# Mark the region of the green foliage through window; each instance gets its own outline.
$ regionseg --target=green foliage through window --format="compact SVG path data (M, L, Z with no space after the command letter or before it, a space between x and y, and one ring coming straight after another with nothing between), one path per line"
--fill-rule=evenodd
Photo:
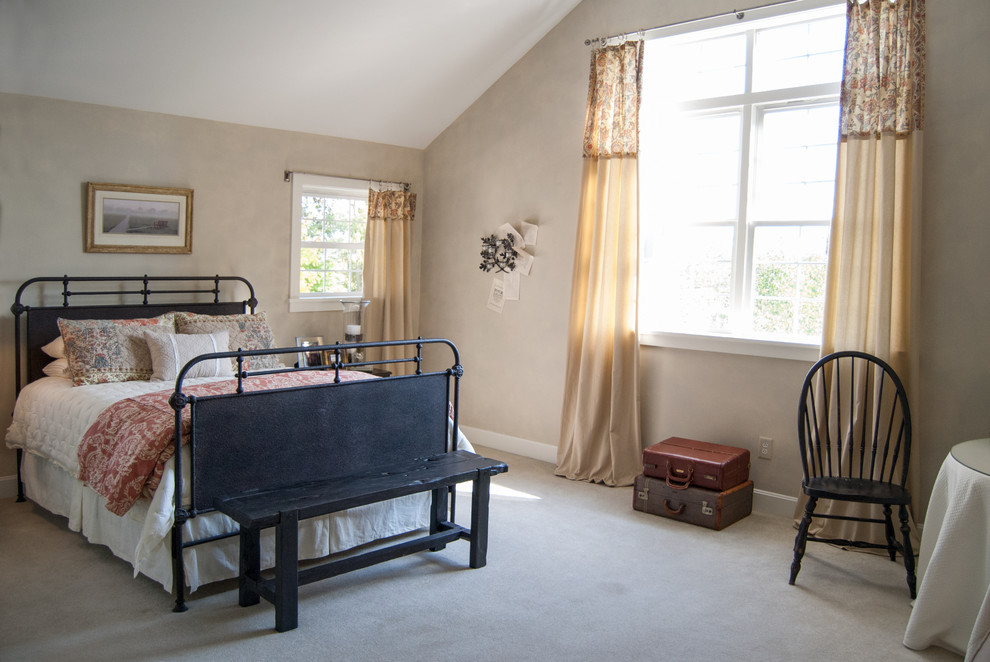
M360 294L363 286L362 282L364 245L367 222L367 201L363 200L325 195L303 195L302 199L300 273L300 291L301 295L328 294Z

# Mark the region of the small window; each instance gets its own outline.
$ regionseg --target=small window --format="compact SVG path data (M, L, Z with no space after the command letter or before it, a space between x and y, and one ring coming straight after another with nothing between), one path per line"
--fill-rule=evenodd
M361 297L363 288L364 243L367 224L368 183L364 181L314 175L294 174L292 201L292 237L290 311L330 310L337 307L339 299Z

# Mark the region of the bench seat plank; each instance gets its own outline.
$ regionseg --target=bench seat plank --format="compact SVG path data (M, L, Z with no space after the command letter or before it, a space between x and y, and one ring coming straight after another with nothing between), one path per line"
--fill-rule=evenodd
M406 495L440 488L473 479L479 471L491 475L507 471L507 465L503 462L482 457L468 451L458 450L431 457L411 460L384 470L303 483L287 487L260 491L249 491L230 497L216 499L214 505L241 525L250 528L266 528L277 525L281 512L296 511L300 520Z

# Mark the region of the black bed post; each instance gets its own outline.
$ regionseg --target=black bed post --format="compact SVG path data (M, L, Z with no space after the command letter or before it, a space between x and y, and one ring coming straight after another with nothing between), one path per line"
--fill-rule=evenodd
M18 290L16 295L15 302L11 307L14 318L15 368L15 398L19 394L21 387L21 356L22 352L21 345L21 322L20 317L27 308L20 301L20 296L27 284L26 282ZM25 502L24 488L22 478L22 449L18 448L16 452L17 478L17 495L16 502Z
M22 453L22 449L18 448L16 451L17 477L17 495L16 502L23 502L26 500L24 490L21 473Z
M183 612L188 610L185 600L185 578L183 553L182 528L188 517L188 513L182 506L181 426L183 409L188 402L188 397L181 392L181 383L182 375L177 380L176 390L170 398L169 403L174 410L175 428L173 442L175 446L173 474L175 487L173 524L171 539L171 549L173 565L173 593L175 597L173 612Z
M175 604L173 608L173 612L180 613L188 610L185 600L184 592L185 588L184 566L183 559L182 526L185 520L183 517L181 524L177 512L175 521L173 525L172 534L173 578L173 592L175 596Z

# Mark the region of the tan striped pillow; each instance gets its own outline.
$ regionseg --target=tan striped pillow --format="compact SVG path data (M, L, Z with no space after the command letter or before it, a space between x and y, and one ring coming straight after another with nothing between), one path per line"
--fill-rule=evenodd
M153 367L151 380L175 380L182 367L194 357L203 354L224 352L228 351L228 332L224 330L208 334L162 334L146 333L145 338L148 344ZM230 359L213 359L195 364L186 374L186 378L201 377L214 377L233 376Z
M184 312L176 312L175 325L179 334L211 333L221 330L227 330L229 334L229 351L246 350L261 350L275 347L273 335L264 312L253 314L209 315ZM246 370L258 370L284 367L276 355L262 355L246 358Z

